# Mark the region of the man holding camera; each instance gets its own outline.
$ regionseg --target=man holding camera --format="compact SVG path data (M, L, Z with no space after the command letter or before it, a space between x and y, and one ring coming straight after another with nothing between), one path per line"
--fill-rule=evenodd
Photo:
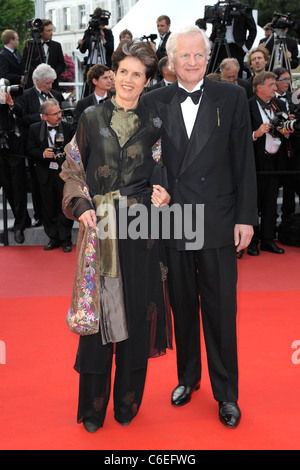
M254 148L257 176L257 190L258 212L261 216L260 231L258 225L254 229L254 235L251 242L248 247L248 254L254 256L258 256L259 252L258 245L260 240L260 250L278 254L283 254L284 250L275 244L275 231L277 212L277 200L279 185L279 179L276 172L280 170L284 164L284 136L290 133L273 124L275 116L280 112L285 111L285 105L278 100L274 100L277 87L276 84L276 75L271 72L260 72L253 78L253 87L255 95L249 101L249 106L253 131L252 136Z
M59 175L63 158L64 146L72 139L73 135L72 129L70 124L62 121L62 113L58 101L54 99L49 99L42 104L40 110L42 117L42 121L32 124L30 128L27 143L27 154L36 160L36 171L39 183L42 202L43 218L43 223L45 231L50 239L44 250L48 251L58 247L62 246L64 252L72 252L72 238L71 240L73 222L65 217L61 208L64 184Z
M52 87L56 90L59 90L59 77L64 71L66 66L65 63L61 45L59 42L52 40L53 34L53 23L49 20L43 20L40 32L40 37L43 56L40 58L35 50L33 50L34 53L32 57L31 63L27 64L29 48L28 42L24 49L21 64L24 70L28 65L28 72L25 78L25 88L30 88L33 86L32 75L36 67L41 63L45 63L52 67L55 71L57 76L53 83Z
M213 22L213 28L210 40L214 43L219 34L220 25L224 28L225 38L229 48L230 56L236 58L240 65L239 77L242 78L244 57L247 52L251 49L257 34L257 28L252 13L252 9L239 2L229 0L226 6L221 24L218 16ZM228 56L225 46L223 44L219 51L218 58L218 64L225 58Z

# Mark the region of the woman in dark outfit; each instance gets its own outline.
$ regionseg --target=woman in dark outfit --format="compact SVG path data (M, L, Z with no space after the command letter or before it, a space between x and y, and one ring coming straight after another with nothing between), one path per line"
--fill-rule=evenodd
M75 366L80 375L78 414L78 422L83 423L87 431L94 432L103 425L110 393L112 360L114 352L116 367L113 396L115 420L126 426L135 417L141 404L146 376L148 358L163 354L171 344L171 325L165 285L167 272L160 240L150 238L150 226L148 236L135 239L119 236L114 247L112 241L95 241L95 257L101 251L99 258L100 280L95 275L95 289L90 275L78 305L91 305L93 296L98 296L101 307L99 333L81 336ZM127 212L133 204L142 204L150 215L151 201L156 207L169 203L169 195L161 185L151 185L162 181L161 174L163 167L157 158L162 122L139 103L140 94L154 75L157 67L156 57L149 45L145 43L132 43L119 46L113 56L113 68L116 80L116 96L102 104L88 109L81 117L73 142L66 148L67 156L61 175L65 182L63 207L66 215L80 221L78 253L82 252L82 243L87 240L87 251L91 246L87 233L96 233L99 211L104 205L111 201L116 212L117 230L120 234L119 214L124 208L125 195L128 226L134 218ZM78 256L77 271L84 272L91 266ZM68 314L71 322L79 317L77 306L73 304ZM78 275L74 284L73 297L78 298Z

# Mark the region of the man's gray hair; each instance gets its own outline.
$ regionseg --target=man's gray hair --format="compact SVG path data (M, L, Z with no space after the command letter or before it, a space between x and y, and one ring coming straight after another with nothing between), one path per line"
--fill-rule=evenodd
M237 67L239 71L240 69L240 65L237 59L235 58L227 58L223 59L219 66L221 73L226 69L227 70L232 68L233 67Z
M43 102L40 108L40 113L43 114L48 114L48 108L56 106L60 106L59 102L54 98L52 98Z
M169 56L172 61L174 60L174 55L176 51L178 41L181 36L185 36L195 34L201 35L203 39L205 44L206 56L206 60L208 61L210 56L211 50L211 44L208 37L205 32L195 25L191 25L171 34L167 42L166 46L167 52Z
M50 66L48 64L42 63L36 67L32 75L32 79L34 84L36 84L37 79L40 83L47 79L51 79L54 80L58 77L54 69Z

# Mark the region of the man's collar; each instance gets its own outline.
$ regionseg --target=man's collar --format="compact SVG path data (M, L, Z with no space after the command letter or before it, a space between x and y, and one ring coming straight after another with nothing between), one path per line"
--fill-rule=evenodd
M190 93L194 92L195 91L200 90L200 89L204 82L204 79L202 79L194 88L194 89L190 91ZM178 82L178 87L182 88L189 92L182 84L181 85L179 81Z

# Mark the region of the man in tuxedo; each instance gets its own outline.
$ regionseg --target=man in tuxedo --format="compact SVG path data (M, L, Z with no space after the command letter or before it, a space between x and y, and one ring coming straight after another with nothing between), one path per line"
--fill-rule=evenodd
M230 55L238 60L240 67L239 75L242 79L243 65L245 54L249 52L255 40L257 32L256 24L252 13L252 9L241 3L235 1L233 2L229 1L225 13L225 29L226 31L225 38L228 44ZM216 39L220 25L220 21L219 19L213 22L213 28L210 40L214 43ZM222 45L219 51L218 58L218 63L228 56L225 45ZM230 14L234 12L234 16Z
M282 255L285 251L275 243L275 229L277 213L277 201L279 185L279 179L275 172L284 169L285 161L285 155L284 148L285 136L289 133L275 129L272 125L272 121L277 113L285 110L284 104L279 100L275 100L276 84L276 75L271 72L261 72L254 77L253 86L255 94L249 101L249 105L252 127L252 135L257 175L257 210L260 215L260 227L256 225L254 231L254 235L252 240L248 247L248 254L252 256L259 256L259 250L258 245L260 240L260 250Z
M57 155L62 154L64 146L72 139L73 133L70 124L62 121L62 113L58 101L54 99L49 99L42 104L40 110L42 117L42 121L32 124L30 128L27 143L27 152L36 162L36 171L40 188L43 213L43 224L46 233L50 239L44 250L48 251L58 247L62 246L64 252L68 252L72 251L72 228L73 222L65 217L62 211L62 206L63 188L64 184L59 175L62 162ZM60 146L58 149L58 136L60 139ZM53 150L57 147L57 151Z
M25 88L31 88L33 85L33 79L32 74L36 67L41 63L46 63L54 69L56 73L56 77L51 87L59 91L59 77L64 71L66 66L65 63L61 45L59 42L52 40L53 34L53 26L51 20L43 20L41 31L41 42L42 48L41 55L37 54L36 49L34 52L30 66L25 77ZM24 71L25 71L27 59L28 59L28 44L24 47L21 63Z
M166 48L166 44L169 37L171 33L170 31L171 21L169 17L165 15L161 15L157 20L157 28L159 35L160 43L159 41L158 47L156 51L156 53L158 60L167 55Z
M17 32L10 30L5 30L2 34L2 41L4 45L3 49L0 54L0 77L8 80L11 85L18 85L22 86L24 77L21 65L21 56L17 48L19 44L19 38Z
M173 312L177 355L177 368L179 383L173 392L171 401L174 406L180 406L189 402L194 391L199 389L201 376L199 295L201 300L202 319L213 395L219 403L219 418L225 426L236 427L239 423L241 414L238 404L238 374L236 336L236 291L237 261L236 252L246 247L251 239L256 218L256 182L250 120L247 110L247 97L241 87L204 78L210 51L210 43L204 31L195 26L191 26L170 36L167 47L170 62L175 71L178 81L168 87L147 93L141 98L147 106L157 113L163 125L162 144L162 155L167 171L171 204L179 205L183 211L182 218L174 214L176 229L175 236L166 241L170 298ZM191 242L183 227L182 236L178 235L181 222L191 211L193 227L199 223L204 235L201 244L201 234ZM159 200L159 189L155 186L153 196Z
M79 119L84 110L90 106L94 106L103 102L111 98L112 94L110 91L112 87L112 82L111 73L110 69L106 66L101 64L96 64L88 70L87 79L87 86L94 91L93 93L82 99L78 101L74 114L72 126L75 134Z
M176 79L176 75L174 71L170 65L169 62L168 56L166 56L161 59L160 60L158 64L158 72L160 80L155 84L151 86L144 90L147 92L163 87L171 85Z
M251 50L248 55L247 61L247 65L252 75L247 79L251 87L252 93L251 98L253 95L253 80L256 74L266 70L270 59L269 52L263 45L259 45L258 47Z
M40 111L40 107L44 101L53 98L57 99L61 105L63 98L60 92L52 88L57 75L54 69L48 64L42 63L35 68L32 77L34 86L28 89L24 90L23 94L18 98L18 102L21 106L23 111L23 115L20 121L22 129L22 135L24 151L26 155L27 138L30 125L37 122L41 122L42 118ZM40 226L42 222L43 213L42 215L40 190L35 169L36 167L36 162L29 157L28 163L30 174L31 187L34 210L34 226Z
M265 46L268 50L271 57L271 61L269 65L269 69L272 70L278 67L289 67L289 65L291 69L296 69L299 64L299 60L298 41L295 39L287 36L288 28L276 28L279 18L271 23L272 33L265 42ZM276 44L280 44L282 49L283 44L285 44L287 49L286 53L286 57L280 52L276 58ZM281 25L288 19L284 17L280 18ZM272 57L273 50L275 55Z
M226 58L221 62L220 67L221 80L229 82L240 86L244 88L246 92L248 99L253 95L251 84L246 80L244 80L238 77L239 72L240 68L238 61L234 58Z

